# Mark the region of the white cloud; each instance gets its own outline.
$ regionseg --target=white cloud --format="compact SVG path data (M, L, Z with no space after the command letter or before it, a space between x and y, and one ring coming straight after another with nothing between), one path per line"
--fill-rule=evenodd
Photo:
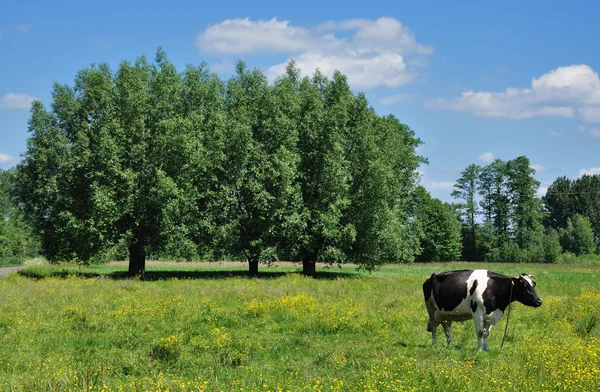
M23 94L17 94L10 92L0 98L0 108L11 109L29 109L33 101L38 99L37 98Z
M5 164L15 163L19 160L18 159L7 154L1 153L0 154L0 165Z
M494 160L494 156L493 153L489 152L488 152L481 154L478 158L479 162L490 163Z
M204 52L226 54L243 54L259 52L287 53L302 50L309 50L312 44L318 44L319 37L313 37L307 29L290 26L289 21L279 21L275 18L268 21L252 21L248 18L243 19L227 19L221 23L209 26L197 39L196 43Z
M455 182L447 181L441 182L433 181L429 183L430 188L436 190L449 190L453 189Z
M591 136L596 138L600 138L600 128L593 128L589 130L590 137Z
M531 168L535 170L537 173L542 172L546 170L547 169L543 166L539 164L531 164L530 167Z
M540 198L546 195L547 191L548 191L548 187L546 186L540 186L537 191L537 196Z
M14 29L19 32L27 33L29 31L30 25L26 24L16 24L18 25L14 25Z
M579 175L580 177L587 174L587 175L591 175L600 174L600 168L592 168L588 169L582 169L579 171Z
M209 27L197 37L196 45L202 52L226 55L233 55L257 53L276 53L289 54L295 59L297 67L306 75L312 75L317 68L325 75L330 76L336 69L348 76L349 83L354 87L367 89L381 86L397 87L413 80L418 76L410 67L417 58L422 63L422 59L431 54L433 49L418 43L412 32L399 21L393 18L382 17L376 20L362 19L355 19L338 22L332 21L311 28L292 26L289 21L280 21L275 18L267 21L253 21L248 18L242 19L229 19ZM272 79L284 73L286 61L268 68L267 75ZM412 60L407 67L407 59Z
M555 137L559 137L563 135L563 133L559 131L556 131L552 130L548 132L549 135Z
M503 92L481 92L467 91L462 93L460 97L448 99L437 99L426 101L425 106L432 109L466 111L478 116L487 117L504 117L514 119L522 119L536 117L577 117L586 122L600 122L600 79L595 71L587 65L573 65L558 68L532 80L531 87L523 89L510 87Z
M420 96L420 94L404 94L400 93L402 94L397 94L381 98L379 101L380 104L385 105L392 105L396 103L403 102L415 102Z

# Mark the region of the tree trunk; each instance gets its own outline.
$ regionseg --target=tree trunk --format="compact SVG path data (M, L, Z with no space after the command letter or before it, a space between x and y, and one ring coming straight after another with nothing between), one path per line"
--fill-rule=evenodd
M145 263L146 257L144 245L137 241L129 246L129 253L130 257L129 262L129 267L128 274L131 276L143 275L145 272Z
M315 277L316 275L316 262L314 261L308 260L304 260L303 263L303 274L306 276Z
M252 276L258 276L258 260L249 260L249 275Z

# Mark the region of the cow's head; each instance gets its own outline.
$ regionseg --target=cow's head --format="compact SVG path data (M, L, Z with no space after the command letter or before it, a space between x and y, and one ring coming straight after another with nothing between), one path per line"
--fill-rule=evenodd
M542 304L542 300L539 297L535 291L536 284L534 280L536 278L532 275L522 274L520 276L512 279L512 284L514 285L513 292L513 298L525 305L534 307L538 307Z

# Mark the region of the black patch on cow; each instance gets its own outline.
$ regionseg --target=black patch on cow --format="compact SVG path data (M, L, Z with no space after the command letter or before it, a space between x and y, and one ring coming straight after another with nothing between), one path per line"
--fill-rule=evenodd
M468 288L467 281L473 271L471 270L461 270L431 274L430 282L435 302L439 310L452 311L468 296Z
M507 276L488 271L488 280L486 288L483 294L483 301L485 308L486 314L489 314L498 309L504 312L510 302L510 293L512 282L512 278ZM513 294L513 300L515 299Z
M477 309L477 303L475 301L471 301L471 309L474 314Z
M469 295L472 296L476 289L478 285L478 281L476 279L473 283L473 284L469 292Z

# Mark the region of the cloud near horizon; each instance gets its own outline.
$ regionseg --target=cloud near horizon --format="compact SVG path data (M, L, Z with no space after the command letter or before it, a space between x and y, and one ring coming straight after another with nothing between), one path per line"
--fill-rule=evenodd
M489 163L493 162L495 157L494 157L493 153L489 152L487 152L482 154L478 157L478 161L486 163Z
M266 74L271 80L285 72L286 62L293 58L304 75L312 75L317 68L325 75L331 76L336 69L345 74L353 87L368 89L379 87L398 87L419 77L413 67L426 64L425 58L433 53L433 48L418 43L410 30L395 18L382 17L376 20L364 19L354 19L342 21L329 21L314 27L295 27L288 21L280 21L275 18L269 20L231 19L209 26L197 37L196 45L201 52L226 56L231 55L267 53L290 55L287 61L274 65L267 69Z
M537 117L555 117L578 118L585 122L600 122L600 79L595 71L586 64L560 67L532 80L531 87L523 89L510 87L503 92L475 92L470 90L462 93L460 97L429 100L425 102L425 108L446 110L465 111L481 117L501 117L513 119L525 119Z
M580 177L587 174L588 175L600 175L600 166L599 168L581 169L579 172L579 177Z
M0 165L7 164L17 163L18 159L10 155L2 153L0 153Z

